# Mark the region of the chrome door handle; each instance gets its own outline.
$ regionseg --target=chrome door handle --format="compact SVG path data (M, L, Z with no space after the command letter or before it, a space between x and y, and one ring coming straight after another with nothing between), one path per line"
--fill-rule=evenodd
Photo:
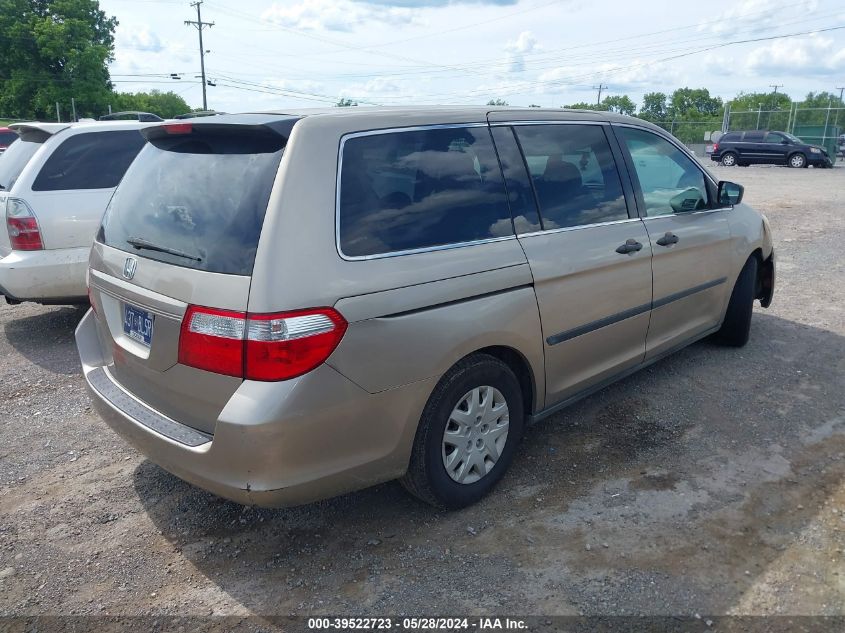
M656 241L657 244L663 246L670 246L679 242L678 236L670 232L668 232Z
M631 254L641 250L643 246L641 243L634 239L628 239L625 243L616 248L616 252L622 254Z

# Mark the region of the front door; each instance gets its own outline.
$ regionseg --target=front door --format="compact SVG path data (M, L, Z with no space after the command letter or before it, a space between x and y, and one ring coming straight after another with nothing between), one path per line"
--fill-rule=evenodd
M710 203L713 192L703 170L689 155L667 139L644 129L625 126L615 126L616 133L628 153L637 191L638 202L653 248L653 302L646 346L647 359L661 354L715 328L720 324L734 281L730 276L732 256L730 227L726 215L729 211Z
M546 369L546 406L550 406L643 361L651 300L651 246L643 221L629 215L620 176L607 134L611 131L602 125L545 122L514 127L531 178L523 188L535 193L541 216L514 211L516 230L531 267L542 322ZM493 128L512 200L519 198L518 172L526 173L509 128Z

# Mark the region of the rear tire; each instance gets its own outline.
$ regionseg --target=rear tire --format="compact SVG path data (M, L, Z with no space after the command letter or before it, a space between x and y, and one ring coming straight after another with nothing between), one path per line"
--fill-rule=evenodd
M735 347L742 347L749 341L752 314L756 288L758 263L756 257L752 256L747 260L738 277L731 295L723 324L714 337L724 345Z
M415 438L408 471L399 481L412 494L435 507L457 509L476 502L488 493L502 477L512 461L524 429L524 408L520 385L512 370L501 360L485 354L474 354L457 363L440 380L426 404ZM474 394L489 397L490 408L462 408ZM494 461L487 448L489 440L493 442L493 452L498 455ZM495 446L497 438L501 438L504 426L504 441ZM487 417L497 415L502 416L494 423ZM457 448L455 437L459 437L461 446ZM461 458L467 462L461 470Z
M737 155L733 152L727 152L722 155L721 159L721 163L723 166L730 167L737 165Z

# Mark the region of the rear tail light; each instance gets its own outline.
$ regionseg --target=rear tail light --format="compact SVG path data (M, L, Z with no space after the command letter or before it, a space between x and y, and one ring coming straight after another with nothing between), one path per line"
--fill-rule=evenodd
M162 126L167 134L176 135L183 135L192 133L192 123L174 123L168 124Z
M179 363L215 373L262 381L277 381L290 379L307 373L323 363L335 349L346 331L347 321L331 307L269 314L249 314L194 306L190 306L183 319L179 345Z
M12 249L23 251L43 250L44 246L37 219L31 209L23 199L9 197L6 202L6 223Z
M717 142L713 144L713 152L717 152L718 150L719 145Z

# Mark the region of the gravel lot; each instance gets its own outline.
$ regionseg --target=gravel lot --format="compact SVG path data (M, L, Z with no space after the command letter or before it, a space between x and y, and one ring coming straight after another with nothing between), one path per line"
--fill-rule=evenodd
M438 513L410 498L394 483L306 507L275 511L240 507L182 483L129 448L92 413L80 375L72 334L82 310L25 305L0 307L0 615L75 614L377 615L459 613L712 615L735 614L845 615L845 310L845 169L712 168L716 176L745 184L747 201L770 217L778 254L778 284L772 309L755 311L751 342L739 351L701 342L533 427L504 483L482 503L461 512Z

